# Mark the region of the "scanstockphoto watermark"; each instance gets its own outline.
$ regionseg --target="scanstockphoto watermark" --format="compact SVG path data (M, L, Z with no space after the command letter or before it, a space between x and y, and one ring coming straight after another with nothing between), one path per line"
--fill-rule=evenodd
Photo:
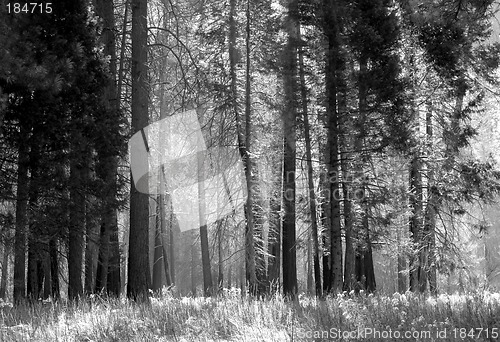
M311 330L309 331L302 329L297 330L296 335L297 338L304 339L343 340L364 340L378 340L397 339L406 340L410 339L421 340L430 340L445 339L453 335L452 331L448 331L446 328L433 330L409 330L405 331L388 329L384 330L366 327L362 328L361 327L354 330L344 330L336 328L332 328L328 330Z
M213 223L231 213L246 203L247 191L242 161L236 144L229 146L207 146L201 127L196 110L192 110L173 115L150 124L134 134L129 141L132 179L135 187L140 193L151 194L170 193L173 207L181 231L200 228L202 218L205 224Z

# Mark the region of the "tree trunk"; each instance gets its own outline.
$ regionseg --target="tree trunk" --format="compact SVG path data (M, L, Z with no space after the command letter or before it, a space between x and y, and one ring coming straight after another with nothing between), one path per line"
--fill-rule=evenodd
M351 195L354 191L351 187L350 179L346 179L351 171L348 165L349 153L344 153L341 160L341 169L343 178L342 183L344 202L344 213L343 211L344 219L345 241L345 251L344 274L343 290L348 292L354 289L356 279L355 274L355 255L357 248L357 238L354 225L354 214L352 208ZM345 150L349 148L346 143Z
M84 168L83 164L87 161L82 156L85 148L81 131L75 129L72 138L70 161L70 180L69 178L70 198L69 246L68 257L68 277L69 281L68 296L70 300L76 300L83 295L83 285L82 281L83 269L83 259L85 244L85 235L86 229L85 225L86 199L84 192L85 181ZM72 118L76 127L81 126L80 118Z
M196 270L196 247L195 249L196 235L194 229L191 234L192 239L191 240L191 265L190 269L191 277L191 292L192 296L196 296L197 292Z
M272 184L272 188L269 202L269 226L268 243L269 247L268 270L268 281L270 294L279 289L281 256L281 220L280 216L281 206L281 198L280 194L282 193L281 172L281 167L282 163L275 163L274 168L278 171Z
M163 251L161 231L161 214L163 202L161 193L157 197L155 224L154 247L154 251L152 279L152 290L156 292L160 291L165 282L165 278L166 274L164 272L165 268L164 267Z
M340 213L340 207L339 166L339 115L337 104L338 89L340 78L341 61L340 54L340 38L337 0L325 0L325 33L328 40L328 49L326 55L326 67L325 76L327 104L326 103L328 121L327 126L328 143L327 148L327 162L329 181L329 211L326 215L330 222L330 274L326 288L330 292L339 292L342 288L343 277L342 262L342 245Z
M252 175L255 171L251 155L252 143L252 136L253 132L251 118L251 60L250 56L251 50L250 9L250 0L246 1L246 33L245 37L246 57L245 99L245 155L243 160L244 164L247 189L247 197L246 210L247 216L246 235L246 280L249 286L249 294L256 295L259 291L259 282L257 278L257 270L258 258L255 237L257 233L254 201L256 197L254 190L257 184L254 183Z
M427 166L428 174L428 197L425 216L425 243L427 256L426 270L429 283L429 289L432 294L437 294L437 280L436 259L435 240L436 216L439 203L439 195L436 186L433 164L432 166L429 162ZM430 104L426 115L426 127L427 141L428 159L433 150L433 131L432 108L432 104Z
M410 232L413 245L413 250L410 259L410 289L413 293L419 291L420 287L419 275L421 266L420 264L419 251L421 246L422 220L422 190L421 159L419 155L413 157L410 167L410 208L411 212L410 217Z
M39 162L40 160L40 152L38 144L39 138L39 131L34 127L30 142L30 170L29 201L28 199L29 212L33 214L28 218L29 226L28 249L28 268L27 291L27 295L30 299L37 300L41 297L43 275L41 255L43 248L42 242L43 236L42 228L35 218L37 214L37 206L39 198L40 174Z
M3 244L2 265L1 277L0 286L0 299L6 299L7 291L7 282L9 274L8 272L9 268L9 264L10 246L10 226L7 231L5 239Z
M49 242L49 250L51 278L51 296L55 299L59 299L60 297L59 275L58 252L57 243L56 239L51 239Z
M136 188L132 175L131 178L130 215L129 253L128 268L128 284L127 293L129 297L138 300L147 300L151 276L149 270L148 238L149 226L149 196L139 192ZM132 133L136 133L148 125L148 82L147 77L148 73L147 62L147 0L132 0ZM146 177L143 182L148 182Z
M101 217L100 246L98 260L99 260L96 281L96 286L97 290L104 290L109 294L119 296L120 290L120 262L118 234L118 225L115 205L117 192L117 170L118 166L117 155L117 151L108 151L109 146L103 146L99 151L99 160L102 170L100 176L104 181L107 186L103 194L103 205ZM96 0L96 11L103 21L103 29L101 37L104 43L104 54L110 57L109 67L111 72L112 81L108 85L104 95L107 102L107 106L108 112L113 114L114 119L110 120L111 129L117 132L119 131L119 119L121 84L121 80L117 80L117 56L115 44L116 42L113 0ZM119 78L121 78L122 71L119 69ZM127 14L127 7L125 13L125 21ZM122 60L120 60L120 67L122 67Z
M85 293L89 294L94 292L96 289L96 279L98 268L99 244L98 242L101 228L98 221L95 217L95 213L91 211L92 206L95 206L95 198L93 197L88 199L86 214L86 236L85 259ZM86 179L90 179L90 171L88 167L85 167Z
M361 221L360 243L357 244L356 253L361 256L357 260L363 262L356 269L362 269L361 273L357 275L356 280L362 284L363 288L369 292L374 292L376 288L373 260L369 221L370 209L369 190L363 164L360 162L357 168L357 174L362 176L360 193L362 194L361 203L362 212ZM361 130L356 138L355 145L355 149L361 156L361 160L367 159L362 151L366 149L365 139L368 135L365 128L367 123L368 106L367 103L368 82L367 78L368 68L368 60L364 53L362 53L359 60L359 79L358 83L359 91L359 124Z
M224 276L223 244L222 240L223 230L225 223L224 219L222 219L217 222L217 237L218 259L218 282L217 280L218 285L218 289L219 293L223 288Z
M295 210L296 188L295 178L296 166L296 133L297 111L296 90L297 92L297 56L298 28L298 4L296 0L288 0L288 18L286 26L286 30L288 35L288 40L285 47L284 56L283 80L284 82L284 111L282 115L284 131L283 192L283 224L282 228L283 260L283 292L285 296L295 297L297 290L296 242L296 215Z
M312 242L311 233L310 230L307 235L306 257L305 263L306 283L306 288L307 294L312 295L313 293L313 283L312 260L312 250L311 246Z
M206 202L205 193L204 170L204 155L202 151L201 153L198 153L198 185L199 207L200 236L202 259L203 283L204 287L203 289L205 297L212 295L213 288L211 268L209 251L208 232L206 217Z
M402 247L401 230L399 227L396 229L397 239L397 261L398 259L397 269L398 273L397 277L398 283L398 293L404 293L408 290L407 277L406 272L407 274L407 267L406 252Z
M322 294L321 276L320 272L319 255L318 225L316 207L316 197L314 185L313 172L310 131L309 116L307 102L307 91L306 87L304 65L303 51L302 47L299 51L299 71L300 77L301 99L304 124L304 128L306 151L308 186L309 204L311 224L311 234L313 250L312 253L313 259L315 290L316 296L321 296Z
M166 195L166 202L167 214L169 218L167 222L168 231L169 237L168 241L169 259L170 271L171 283L174 284L176 283L175 276L175 230L178 226L177 220L175 214L173 210L172 201L171 197L168 195Z
M14 251L15 255L14 266L14 301L18 302L26 296L26 242L28 218L28 212L29 180L28 171L29 157L28 134L28 130L25 123L21 122L20 127L20 132L18 156L17 184L16 205L16 220L15 243Z
M49 298L52 294L52 285L51 264L49 249L49 246L45 246L45 249L43 253L43 268L44 276L43 289L43 293L42 298L45 299Z

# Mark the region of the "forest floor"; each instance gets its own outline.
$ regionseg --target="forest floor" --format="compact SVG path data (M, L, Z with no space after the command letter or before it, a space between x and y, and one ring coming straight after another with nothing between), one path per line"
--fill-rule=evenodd
M370 295L351 296L345 294L320 300L304 296L294 301L286 301L278 297L260 300L242 298L239 294L230 292L223 296L212 298L178 298L170 294L150 298L150 304L137 304L124 299L109 300L96 296L77 304L42 302L35 304L14 306L0 301L0 341L194 341L423 341L500 341L500 293L481 292L466 294L440 295L436 297L418 296L409 293L390 296Z

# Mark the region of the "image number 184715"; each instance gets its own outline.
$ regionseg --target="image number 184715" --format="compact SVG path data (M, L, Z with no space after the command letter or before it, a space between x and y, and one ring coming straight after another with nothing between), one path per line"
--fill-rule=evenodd
M6 5L9 13L19 14L24 13L45 13L49 14L52 13L52 3L19 3L13 2L15 3L9 3Z

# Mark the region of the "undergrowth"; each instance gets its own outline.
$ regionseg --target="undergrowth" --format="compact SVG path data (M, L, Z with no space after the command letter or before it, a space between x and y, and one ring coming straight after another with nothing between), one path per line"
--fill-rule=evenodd
M177 297L167 292L160 296L151 297L149 303L140 304L124 299L106 299L96 296L74 303L60 301L52 302L27 303L14 306L0 301L0 341L171 341L389 341L500 341L500 294L487 292L449 295L440 295L436 297L419 296L409 293L390 296L364 295L354 296L346 293L324 299L302 296L290 302L277 296L263 300L244 298L237 294L227 293L223 296L208 298Z

